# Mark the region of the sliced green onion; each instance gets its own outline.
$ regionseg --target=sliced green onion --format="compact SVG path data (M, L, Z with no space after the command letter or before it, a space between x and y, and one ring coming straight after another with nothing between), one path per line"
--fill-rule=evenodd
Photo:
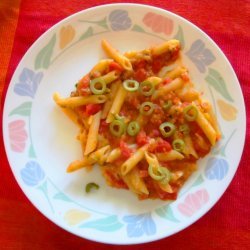
M163 184L165 184L169 182L171 178L171 173L167 168L163 167L154 168L152 165L149 165L148 170L148 172L152 179L153 179L162 183Z
M124 122L124 119L126 119L122 116L118 114L115 114L114 118L117 120L120 120Z
M193 105L188 105L188 106L184 108L183 113L184 111L184 116L187 121L192 121L196 120L197 116L198 116L198 112L197 107L196 107Z
M127 132L130 136L134 136L138 134L140 130L140 126L138 122L134 121L133 121L129 123L127 128Z
M165 104L164 102L163 108L164 110L168 110L172 105L172 101L170 100L168 100Z
M183 151L185 146L185 142L181 139L175 139L172 143L172 145L173 149L179 152L182 152Z
M160 182L163 184L166 184L170 181L171 177L171 173L167 168L163 167L161 167L160 170L164 175L165 176L164 179L163 178Z
M109 127L111 134L117 137L120 137L123 133L124 135L125 129L125 125L124 121L120 120L114 120L110 123Z
M147 115L145 116L151 115L154 110L154 104L151 102L146 102L142 103L139 110L142 115Z
M164 179L165 177L164 173L160 170L162 168L154 168L153 165L150 164L148 168L148 172L152 179L157 180L155 181L160 181Z
M96 78L90 81L90 88L93 94L100 95L105 93L106 89L106 84L104 80L102 79L104 78Z
M93 182L89 183L88 183L85 188L86 193L88 193L92 190L91 189L95 188L94 189L98 190L99 189L99 185Z
M138 82L135 80L128 79L128 80L123 81L123 86L127 91L131 92L135 92L139 87L139 82Z
M179 131L181 132L185 135L189 134L190 130L189 126L187 125L189 124L182 124L181 126L180 124Z
M161 124L159 128L161 133L163 137L169 137L175 132L176 128L174 124L169 122L165 122Z
M145 96L150 96L154 93L155 89L155 88L154 84L149 81L145 81L141 83L139 89L140 93Z

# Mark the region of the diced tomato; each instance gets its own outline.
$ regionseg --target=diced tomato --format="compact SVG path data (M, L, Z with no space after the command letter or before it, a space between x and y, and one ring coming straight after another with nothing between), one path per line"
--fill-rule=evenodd
M147 71L143 68L139 68L139 69L135 71L134 76L135 80L139 82L140 82L144 81L147 77Z
M89 74L85 75L82 79L80 79L77 85L77 89L80 95L84 96L88 95L89 91L89 87L90 79Z
M140 106L140 102L137 97L137 96L134 95L130 97L127 99L127 102L133 106L134 108L138 108L139 104Z
M162 84L163 82L163 85L169 84L172 80L171 78L167 77L163 80Z
M158 73L161 68L163 67L164 63L162 59L163 58L155 58L152 63L152 69L154 73Z
M89 87L90 79L89 74L86 75L82 78L79 80L77 87L78 90L82 88L88 88Z
M148 171L149 170L139 170L139 176L142 178L148 177L149 176Z
M153 147L150 148L150 151L155 153L168 152L172 149L171 144L165 140L161 138L159 138L155 144L154 143Z
M89 115L93 115L100 111L101 109L101 105L99 104L89 104L87 105L86 106L86 114Z
M107 129L109 125L109 123L107 123L105 119L102 119L100 123L99 133L100 131L100 133L104 133Z
M118 178L115 172L112 172L112 170L105 170L104 174L107 179L109 184L112 186L117 188L128 189L128 187L124 181L122 179Z
M127 143L122 140L120 140L120 147L122 156L127 159L128 158L130 157L133 152L133 150L129 148Z
M150 131L150 136L153 137L157 137L161 134L160 133L158 129L152 129L151 133Z
M148 143L148 138L145 132L146 131L141 131L137 134L136 138L136 142L138 146L142 146Z
M176 60L177 59L179 55L180 47L177 47L173 52L172 50L172 55L171 59L174 60Z
M144 68L145 68L146 64L146 61L145 60L141 60L137 62L135 66L135 69Z
M112 61L109 65L109 71L111 71L115 70L121 72L123 71L123 69L121 65L116 62Z

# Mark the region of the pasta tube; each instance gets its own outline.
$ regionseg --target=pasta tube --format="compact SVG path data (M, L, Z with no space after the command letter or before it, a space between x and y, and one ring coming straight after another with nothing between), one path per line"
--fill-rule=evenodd
M113 121L115 115L118 114L119 114L121 108L125 100L127 93L127 91L123 88L122 84L119 84L119 88L118 89L115 97L110 110L107 117L106 122L109 123Z
M153 47L151 51L152 55L157 56L158 56L164 53L171 51L173 51L180 47L180 42L178 40L172 39L174 40L169 40L157 46Z
M136 194L142 195L143 194L149 195L149 192L145 183L141 177L140 177L138 168L133 168L135 169L132 169L130 173L129 173L125 176L123 176L123 178L124 182L128 185L129 189Z
M124 176L130 172L144 157L144 152L148 149L149 145L148 143L140 148L129 158L122 164L121 169L121 174Z
M163 96L170 92L170 91L174 91L182 87L184 83L182 79L181 78L177 78L175 79L166 85L164 85L161 89L157 89L154 93L152 97L152 99L155 99L159 97L159 96Z
M111 163L113 162L120 157L121 153L121 149L120 148L116 148L112 150L108 156L106 161L107 163Z
M98 134L100 122L101 116L101 111L99 111L99 112L94 115L93 114L93 119L92 124L91 124L89 129L88 136L87 140L84 154L85 156L92 152L96 149L98 142Z
M159 161L168 162L166 161L180 160L184 159L184 156L182 154L175 150L171 150L171 151L164 153L156 153L156 156Z
M83 96L71 97L65 98L61 98L59 94L58 93L54 93L53 98L56 103L60 106L64 108L73 108L84 105L91 104L97 104L104 103L107 99L108 98L104 95L99 95Z
M216 132L212 126L209 122L205 117L204 115L194 103L198 111L198 115L197 116L196 121L200 128L201 128L208 139L210 141L211 145L214 145L216 141L217 136Z
M132 65L128 58L121 54L109 44L106 40L102 40L102 46L104 50L107 54L109 56L115 60L118 63L126 70L128 71L132 71L133 70Z

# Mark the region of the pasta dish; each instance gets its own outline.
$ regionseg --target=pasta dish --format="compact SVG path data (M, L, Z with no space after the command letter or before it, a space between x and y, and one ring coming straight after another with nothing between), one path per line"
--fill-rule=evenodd
M202 98L202 94L195 90L187 68L183 64L181 60L181 48L179 40L169 40L159 45L138 51L119 52L105 40L101 40L102 47L108 57L101 60L85 75L77 82L69 97L61 97L58 93L54 93L54 100L62 110L79 128L77 138L82 148L82 158L71 162L67 168L67 172L72 172L84 168L90 168L97 163L100 167L107 184L116 188L128 189L137 195L139 199L153 199L172 200L176 199L179 190L190 176L197 168L197 160L207 155L221 136L216 119L213 113L211 104Z

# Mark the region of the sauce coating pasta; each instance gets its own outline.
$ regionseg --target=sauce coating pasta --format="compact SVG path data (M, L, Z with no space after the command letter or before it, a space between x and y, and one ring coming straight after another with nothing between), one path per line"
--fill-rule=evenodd
M100 167L108 185L117 188L128 189L137 195L139 199L152 199L173 200L177 198L178 191L189 177L197 168L197 160L207 155L221 136L210 104L202 98L201 94L196 90L189 76L188 70L181 62L181 48L179 40L170 40L156 46L139 51L130 51L123 54L111 46L107 41L103 40L101 45L109 58L101 60L91 71L80 79L69 97L63 98L57 93L54 94L54 100L63 110L80 128L78 137L83 151L83 159L76 160L69 164L67 172L71 172L86 167L93 166L96 162Z

